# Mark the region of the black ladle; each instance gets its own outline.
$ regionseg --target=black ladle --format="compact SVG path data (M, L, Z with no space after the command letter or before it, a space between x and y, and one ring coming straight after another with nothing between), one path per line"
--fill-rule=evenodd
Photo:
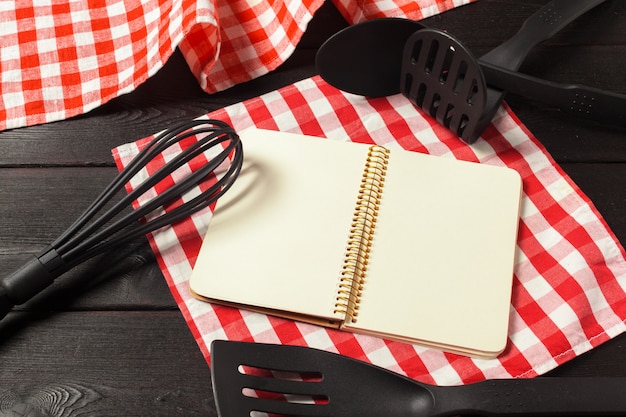
M182 220L213 203L231 187L240 172L243 159L243 149L238 134L227 124L219 120L198 119L172 128L159 134L133 158L100 195L70 227L38 255L34 256L19 269L0 279L0 320L15 306L26 302L51 284L56 278L84 261L133 239ZM190 138L197 139L183 149L131 191L113 203L115 196L123 192L126 184L153 159L161 157L165 150ZM125 212L137 199L141 198L155 186L165 190L161 193L130 212ZM194 171L184 175L174 184L169 183L170 174L192 162L201 165ZM203 154L208 151L213 156L207 160Z
M626 414L625 378L619 377L590 378L570 377L557 378L495 379L461 386L438 386L421 383L372 365L333 353L303 347L269 344L220 341L214 341L211 346L211 368L214 396L219 417L248 417L257 413L284 416L311 416L330 417L361 416L424 417L470 415L493 416L563 416L582 415L593 416Z
M421 50L430 66L429 70L439 78L432 82L425 82L432 87L439 82L438 91L421 93L407 89L407 63L416 62L415 43L419 41L425 26L415 21L391 18L368 21L347 28L332 36L318 51L316 61L321 77L335 87L351 93L373 97L395 94L401 91L410 98L424 96L428 105L425 110L436 117L442 124L450 123L450 128L468 143L473 143L491 121L504 96L505 89L556 105L560 108L578 112L589 118L623 126L626 122L623 110L626 106L626 101L623 96L585 87L560 85L515 72L531 48L538 43L552 36L580 15L604 1L600 0L553 0L529 17L516 35L478 60L457 40L444 32L431 29L423 35L439 42L434 49L430 46ZM450 61L445 60L451 51L466 60L467 73L477 75L465 85L475 85L469 101L461 104L455 90L456 81L451 83L441 82L441 68L448 72ZM418 90L428 71L414 66L408 72L411 80L410 87ZM581 106L579 97L592 97ZM461 111L471 107L471 113L465 114ZM449 103L456 114L451 116ZM414 35L412 42L407 41Z

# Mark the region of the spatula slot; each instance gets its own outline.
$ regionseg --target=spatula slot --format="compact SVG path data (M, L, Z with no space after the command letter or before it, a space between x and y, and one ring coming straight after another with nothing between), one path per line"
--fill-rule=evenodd
M265 402L260 410L252 409L247 414L238 414L238 416L261 417L308 417L312 416L319 417L334 417L333 413L328 413L320 409L321 406L317 404L298 404L292 403L270 402L271 406L267 406ZM228 417L224 415L223 417Z
M325 393L326 388L323 383L323 376L321 372L279 370L262 367L245 365L238 365L237 370L241 379L241 394L249 404L251 411L249 415L256 417L266 416L285 417L291 416L296 417L302 417L317 409L305 408L309 406L325 406L329 404L329 398ZM319 409L315 414L319 416Z
M461 91L468 72L468 65L466 61L462 61L458 67L457 74L454 80L455 81L452 89L455 94L459 94Z
M411 55L411 64L416 65L420 56L421 56L421 50L423 46L423 42L420 40L418 41L413 43Z
M445 84L448 80L454 60L455 52L454 48L451 45L445 52L444 56L444 60L443 60L439 78L440 83Z
M436 60L439 50L439 43L437 40L433 40L430 45L425 64L424 71L428 74L432 74Z
M320 372L308 371L299 371L277 370L246 365L240 365L238 368L239 373L243 375L250 375L275 379L289 381L319 382L322 381L322 375Z
M306 415L304 414L296 414L290 413L292 414L276 413L269 413L261 411L252 410L249 415L251 417L306 417ZM333 417L330 415L325 415L323 416L319 416L322 417Z
M425 83L421 83L418 89L417 94L415 100L416 104L420 107L422 107L426 96L427 91L427 87Z
M466 114L462 114L460 117L459 124L458 128L456 130L457 134L462 137L463 137L464 132L470 121L470 119Z
M404 76L404 83L402 87L402 92L407 96L409 95L413 84L413 75L410 73L406 73Z
M472 79L471 84L471 88L469 89L469 93L466 99L467 104L469 105L473 105L474 101L478 94L480 90L476 79Z
M411 92L411 87L413 84L413 76L410 74L405 74L404 77L404 90L403 90L407 95L410 90Z
M243 388L242 391L243 396L250 398L259 398L269 400L285 402L295 404L328 404L329 400L328 396L320 395L302 395L278 393L276 392L263 390L256 388L255 389L249 388Z
M438 93L434 93L432 97L432 101L430 106L429 113L431 116L436 118L438 112L440 107L441 101L441 97Z
M450 129L450 125L455 114L454 109L455 108L453 104L449 102L446 108L445 114L443 118L443 125Z

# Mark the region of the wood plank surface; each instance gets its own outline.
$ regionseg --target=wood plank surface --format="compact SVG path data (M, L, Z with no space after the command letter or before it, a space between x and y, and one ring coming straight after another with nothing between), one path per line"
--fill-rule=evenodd
M216 416L209 370L167 287L144 238L139 238L127 245L95 259L66 274L40 296L10 313L0 324L0 416ZM114 100L85 115L56 123L0 132L0 270L5 273L21 265L26 256L33 255L63 231L116 174L110 149L215 109L262 94L315 74L314 55L323 41L347 24L328 1L315 17L293 56L279 69L263 77L211 96L201 91L178 51L163 68L134 92ZM622 244L626 244L626 131L570 118L545 105L509 95L506 102L589 197ZM532 51L521 71L560 82L585 84L626 94L626 1L608 0ZM513 34L525 19L547 1L543 0L479 0L473 4L425 20L426 25L448 29L480 56ZM622 335L553 371L550 375L586 376L591 375L626 376L626 335Z
M87 311L80 313L22 313L12 314L2 328L3 341L0 345L0 416L177 416L198 416L215 415L214 403L210 394L210 373L181 316L173 311L128 312L110 311Z

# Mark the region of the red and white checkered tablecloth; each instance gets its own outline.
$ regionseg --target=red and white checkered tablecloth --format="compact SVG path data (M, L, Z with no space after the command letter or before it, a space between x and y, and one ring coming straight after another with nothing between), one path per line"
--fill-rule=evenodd
M239 130L252 126L343 140L382 144L436 155L512 167L523 175L524 191L511 310L510 347L496 360L477 360L401 343L328 329L200 302L190 295L187 282L211 214L210 209L152 235L150 239L167 282L203 354L209 359L208 343L217 338L298 344L334 351L362 359L427 382L450 385L494 377L533 376L549 370L626 330L626 254L589 200L559 168L543 148L507 108L503 107L481 140L469 147L425 116L401 95L371 100L342 93L315 77L209 115L228 122ZM203 89L212 93L271 71L291 54L321 0L276 1L262 0L114 0L103 2L92 0L37 1L2 0L0 10L0 130L58 120L80 114L130 91L160 69L176 48L180 48ZM374 17L395 16L419 19L471 1L467 0L332 0L351 24ZM135 155L142 141L113 150L119 168Z
M315 77L212 113L208 117L226 121L238 130L253 127L306 134L336 140L372 143L445 157L511 167L521 174L523 181L523 196L510 316L509 343L505 352L495 359L474 359L403 343L349 333L202 302L190 295L188 280L212 212L208 210L151 236L150 240L168 284L203 354L208 361L211 340L224 339L304 345L336 352L367 361L426 382L448 385L502 377L529 377L544 373L610 339L626 330L626 254L592 203L558 166L542 146L505 105L500 109L493 123L474 145L467 145L421 112L401 95L370 99L343 93ZM144 140L119 147L113 153L120 169L134 156Z
M209 94L262 75L276 68L292 53L313 14L324 0L108 0L59 0L51 1L1 0L0 8L0 130L60 120L86 112L132 90L160 69L178 46L202 88ZM410 18L419 19L471 1L467 0L333 0L348 21L354 23L371 17L400 14Z

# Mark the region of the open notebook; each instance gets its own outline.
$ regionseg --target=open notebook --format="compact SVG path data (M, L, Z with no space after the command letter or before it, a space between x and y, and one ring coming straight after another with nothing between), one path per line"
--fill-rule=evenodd
M522 179L514 170L370 145L336 141L266 130L248 129L240 133L245 150L242 173L231 189L218 201L189 283L193 294L204 300L376 336L435 347L451 352L480 357L496 357L506 346Z

